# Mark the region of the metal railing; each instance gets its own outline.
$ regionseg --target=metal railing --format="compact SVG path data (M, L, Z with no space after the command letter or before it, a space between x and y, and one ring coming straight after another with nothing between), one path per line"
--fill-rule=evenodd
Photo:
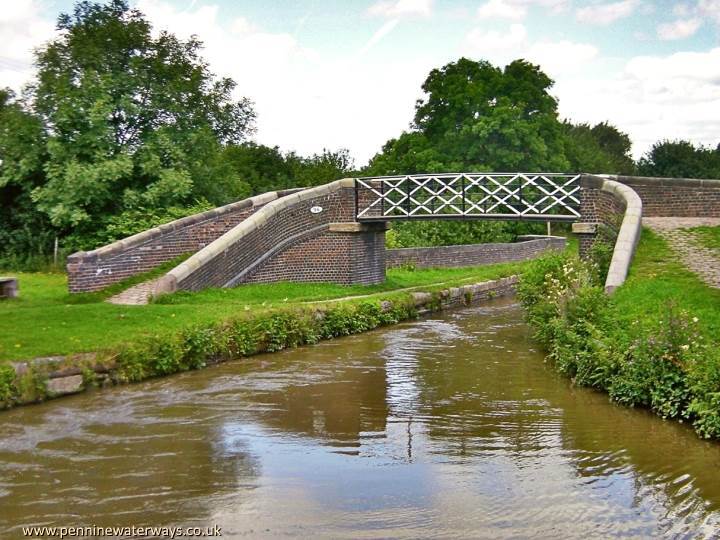
M539 173L443 173L412 175L355 178L355 195L356 217L358 221L373 221L431 219L491 219L559 221L577 221L580 216L580 174Z

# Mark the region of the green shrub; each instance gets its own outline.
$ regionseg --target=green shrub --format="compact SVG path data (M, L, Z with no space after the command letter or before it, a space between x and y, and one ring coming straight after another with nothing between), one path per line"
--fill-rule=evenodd
M183 357L181 366L187 369L199 369L206 366L207 360L214 359L223 354L228 354L229 348L229 333L223 331L214 325L204 325L187 328L181 334L181 346Z
M697 318L669 303L657 310L663 315L648 320L629 323L610 297L605 295L600 285L601 274L596 263L562 255L550 255L535 261L521 278L517 293L526 310L528 321L534 326L538 340L542 343L558 371L572 378L576 384L607 390L614 401L625 405L648 407L664 418L692 421L697 432L704 437L720 438L720 354L702 332Z
M611 242L603 239L597 239L590 247L588 255L590 261L594 264L597 275L597 279L599 283L604 283L607 277L613 254L614 248L614 241Z
M0 365L0 407L8 406L17 395L17 389L15 386L15 380L16 376L15 369L8 363Z
M705 438L720 438L720 351L716 348L707 347L705 354L696 356L689 366L689 382L693 398L688 408L689 413L693 419L693 425L698 433Z

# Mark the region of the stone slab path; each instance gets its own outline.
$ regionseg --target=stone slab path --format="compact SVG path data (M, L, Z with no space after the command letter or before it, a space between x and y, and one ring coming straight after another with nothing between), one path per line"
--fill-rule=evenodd
M121 305L144 305L148 304L150 296L155 292L155 287L160 278L144 282L129 288L116 295L109 298L105 302Z
M704 282L713 287L720 288L720 252L702 246L694 235L687 229L703 226L720 226L720 218L655 217L643 217L642 224L657 233L667 241L672 250L678 254L684 265L699 276Z

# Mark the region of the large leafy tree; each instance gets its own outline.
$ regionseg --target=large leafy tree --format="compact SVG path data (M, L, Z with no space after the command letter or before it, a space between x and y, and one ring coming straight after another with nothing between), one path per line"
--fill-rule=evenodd
M87 232L102 228L109 218L125 212L156 211L161 208L181 206L204 197L217 205L249 191L219 156L223 144L242 142L253 129L254 113L250 102L246 99L234 100L231 94L236 84L229 78L216 79L200 55L201 43L194 38L184 41L164 31L153 37L150 24L139 11L130 8L126 0L112 0L105 4L84 1L77 4L72 14L62 14L58 21L60 36L37 52L38 79L30 93L34 108L48 132L47 145L46 182L32 192L37 205L59 229L74 230L76 237L87 237Z
M270 147L253 143L245 143L241 145L229 145L224 149L223 160L242 180L248 184L253 194L296 187L306 187L323 184L347 176L352 172L353 162L347 149L332 151L326 149L320 154L304 157L292 152L283 154L278 147Z
M665 140L657 142L639 161L638 166L639 173L646 176L685 178L720 178L720 145L714 149L700 145L696 147L691 142L684 140L673 141Z
M502 69L484 61L476 61L462 58L439 69L432 70L422 86L425 97L417 102L412 131L388 142L383 148L383 152L374 157L368 170L374 173L409 172L426 172L440 169L455 170L567 170L570 165L564 154L562 131L557 115L557 100L548 92L554 82L536 66L522 60L516 60Z
M30 267L49 252L56 233L46 216L37 210L30 196L31 191L44 183L43 165L46 158L46 134L40 119L28 110L26 104L16 98L11 89L0 90L0 264L7 266L19 266Z

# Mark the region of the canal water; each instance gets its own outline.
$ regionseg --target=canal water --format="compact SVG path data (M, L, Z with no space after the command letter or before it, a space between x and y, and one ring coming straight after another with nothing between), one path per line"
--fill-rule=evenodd
M228 363L202 371L82 395L0 413L0 538L20 538L22 525L139 526L221 526L223 537L410 538L499 538L718 537L720 529L720 445L699 440L687 426L666 422L644 411L613 406L604 394L578 388L554 373L532 341L518 305L501 300L310 347Z

